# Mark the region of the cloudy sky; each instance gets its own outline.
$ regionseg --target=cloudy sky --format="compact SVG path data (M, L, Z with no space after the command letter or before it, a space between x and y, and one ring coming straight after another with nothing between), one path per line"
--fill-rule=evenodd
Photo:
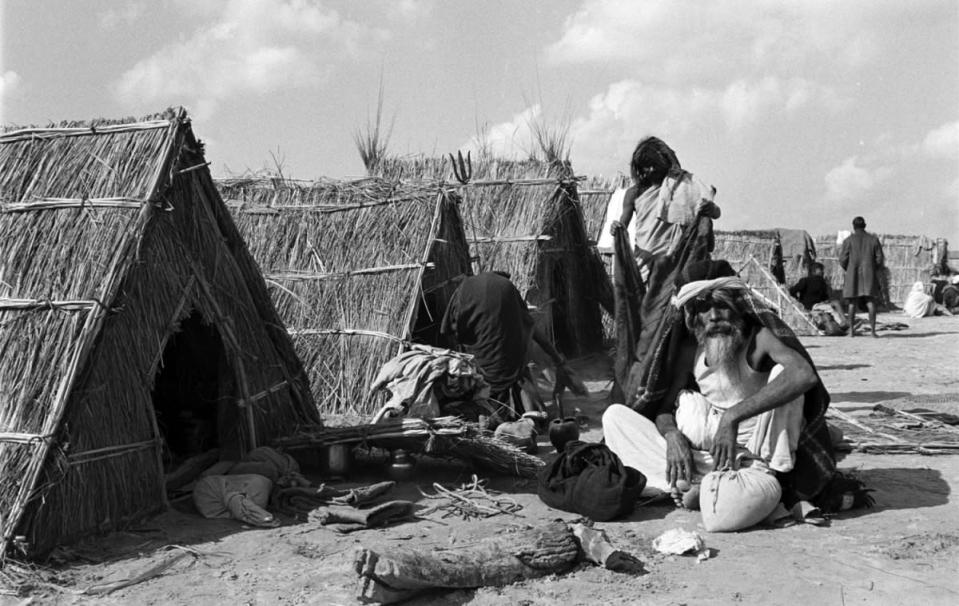
M674 146L685 168L717 186L723 229L797 227L819 235L848 227L853 215L865 215L871 231L948 237L959 248L959 3L954 0L768 0L552 0L548 1L330 0L5 0L0 6L0 122L6 125L45 124L51 121L148 114L176 104L188 107L217 176L267 168L277 158L287 175L300 178L359 175L364 172L352 137L374 114L381 80L386 118L393 124L390 152L441 154L475 145L478 135L501 154L526 156L531 150L530 123L569 127L572 164L580 174L613 175L626 170L630 152L641 137L655 134Z

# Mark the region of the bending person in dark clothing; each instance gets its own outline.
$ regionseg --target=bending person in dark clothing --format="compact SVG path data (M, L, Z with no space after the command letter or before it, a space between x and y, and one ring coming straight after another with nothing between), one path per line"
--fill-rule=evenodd
M835 321L839 328L843 330L847 328L844 312L840 303L831 297L832 288L824 276L824 267L822 263L814 262L810 266L809 275L801 279L789 289L789 294L800 301L806 311L814 311L826 313Z
M542 403L532 382L528 369L530 339L534 340L557 366L557 382L569 374L565 367L565 359L535 325L521 294L507 277L497 272L485 272L465 278L451 298L442 322L441 332L463 346L468 354L473 355L476 364L491 389L491 398L508 406L513 414L520 413L527 409L542 409Z

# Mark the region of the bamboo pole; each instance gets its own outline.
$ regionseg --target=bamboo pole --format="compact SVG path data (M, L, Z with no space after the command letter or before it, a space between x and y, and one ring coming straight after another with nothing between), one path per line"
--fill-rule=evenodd
M374 202L345 205L315 204L292 205L246 206L246 202L242 202L238 212L249 214L277 214L281 211L292 211L326 213L335 213L411 202L418 202L422 200L422 196L407 196L398 198L390 198ZM236 208L236 201L229 199L228 204L231 208Z
M37 441L42 441L52 439L54 435L33 434L29 433L13 432L0 432L0 442L26 444L30 444Z
M33 299L24 299L0 297L0 310L16 310L25 311L41 309L48 310L71 311L87 311L102 304L96 300L55 300Z
M20 201L16 202L0 202L0 213L11 213L80 208L139 209L147 200L129 197L85 198L68 198L43 197L34 198L27 202Z
M264 278L271 280L282 280L286 281L338 279L345 278L356 275L365 275L410 270L420 270L421 275L423 269L431 269L435 267L434 263L425 261L420 263L416 263L376 267L340 272L318 273L273 273L265 274Z
M11 143L24 140L79 136L85 136L101 134L113 134L170 127L171 119L162 119L133 123L95 126L73 127L62 127L26 128L9 131L0 135L0 144Z
M817 327L808 317L804 311L799 309L797 305L793 302L792 297L785 296L784 299L787 304L791 306L798 316L802 318L805 323L815 331L818 335L823 336L825 333ZM774 277L769 272L769 271L758 262L753 255L749 255L749 260L754 263L775 288L777 293L781 296L783 295L783 290ZM753 291L768 302L770 301L756 291ZM781 309L781 306L776 305L774 306Z
M524 236L507 236L485 237L479 237L467 238L467 242L471 244L516 242L549 241L553 239L552 236L546 235L526 235Z
M361 329L288 329L288 334L292 336L307 336L330 335L368 336L390 340L402 343L407 342L402 338L388 333L377 331Z

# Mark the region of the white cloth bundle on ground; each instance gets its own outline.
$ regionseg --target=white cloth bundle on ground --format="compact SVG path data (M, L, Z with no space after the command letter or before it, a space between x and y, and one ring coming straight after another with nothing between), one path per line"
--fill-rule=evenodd
M781 498L781 486L771 471L759 461L752 461L756 465L735 470L714 471L705 475L702 481L699 500L704 528L710 532L729 532L748 528L762 521L776 508Z
M917 280L914 284L903 305L903 310L909 317L920 318L933 315L936 307L933 297L925 292L925 288L923 282Z
M233 518L252 525L270 527L278 525L278 520L264 509L268 504L273 484L267 477L247 473L246 475L212 475L199 479L193 491L193 501L198 511L206 518Z

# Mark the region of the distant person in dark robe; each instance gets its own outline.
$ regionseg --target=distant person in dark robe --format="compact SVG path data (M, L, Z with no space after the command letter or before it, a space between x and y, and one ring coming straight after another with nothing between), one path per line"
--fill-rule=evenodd
M845 270L843 296L846 301L848 311L849 337L855 337L855 312L859 303L864 303L867 307L872 337L876 337L876 299L879 295L878 273L884 262L882 246L877 236L865 231L866 223L863 217L857 216L852 221L853 233L842 242L839 255L840 266Z
M498 272L485 272L464 279L451 298L441 325L441 332L450 337L474 357L474 361L490 388L490 398L508 407L507 416L514 416L525 411L542 410L542 403L529 372L529 352L531 340L536 342L556 365L558 383L569 375L564 358L536 325L520 292L506 276Z

